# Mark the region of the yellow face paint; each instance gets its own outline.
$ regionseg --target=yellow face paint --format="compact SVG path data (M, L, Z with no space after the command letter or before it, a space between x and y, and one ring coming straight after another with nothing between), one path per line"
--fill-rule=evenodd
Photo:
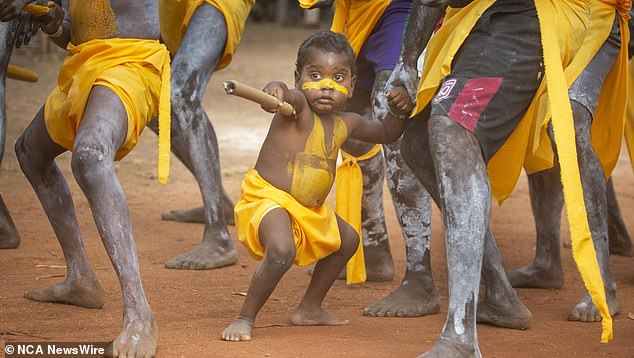
M330 88L338 91L348 95L348 89L345 87L337 83L331 79L323 79L316 82L306 82L302 85L302 89L307 89L320 90L323 88Z

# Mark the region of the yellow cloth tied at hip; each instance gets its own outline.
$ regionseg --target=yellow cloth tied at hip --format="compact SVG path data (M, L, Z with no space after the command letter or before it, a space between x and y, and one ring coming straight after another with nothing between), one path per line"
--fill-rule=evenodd
M354 51L357 56L365 42L373 30L379 19L391 1L392 0L373 0L369 1L359 0L336 0L335 7L335 11L331 28L333 32L343 33L350 43Z
M336 203L335 210L346 222L352 226L359 236L359 244L357 250L351 259L347 262L346 272L347 284L361 283L366 281L366 275L362 239L362 221L361 214L362 210L363 176L358 161L368 160L381 152L381 145L376 144L370 151L359 157L355 157L348 153L341 151L343 159L342 163L337 167L336 182Z
M287 211L291 219L292 230L296 248L295 264L305 266L322 259L339 250L341 242L338 225L335 213L331 206L324 204L316 208L309 208L302 205L291 195L287 192L277 188L263 179L255 169L251 169L245 176L241 185L241 198L236 204L234 211L237 232L239 241L246 247L250 255L260 261L265 255L265 250L260 241L259 234L259 225L264 216L272 210L278 208L282 208Z
M47 130L52 140L68 150L72 150L74 139L84 113L87 102L93 86L103 86L112 90L121 100L126 110L128 118L128 132L124 142L116 153L115 159L120 161L136 144L139 136L147 123L158 115L159 119L158 178L161 183L166 183L169 175L170 143L170 58L166 47L155 40L115 38L94 40L78 45L68 44L69 54L64 61L58 76L57 85L47 99L45 107L45 121Z
M573 83L591 61L609 37L616 15L618 18L621 37L621 45L619 55L613 66L605 79L592 124L591 137L593 147L601 163L606 179L610 176L618 160L621 147L628 94L628 52L627 45L630 37L628 25L629 15L627 10L631 7L631 1L601 0L595 0L590 3L590 24L582 44L571 63L565 70L566 81L569 87ZM535 141L533 150L527 153L524 165L526 172L530 174L551 168L555 159L547 129L550 113L546 98L542 98L540 113L546 113L538 116L543 121L535 123L540 134L534 137Z
M215 7L224 15L227 27L227 38L224 51L216 69L219 70L228 66L231 62L234 54L240 42L246 21L255 0L159 0L159 12L161 27L161 38L167 46L172 56L175 55L185 34L190 21L196 10L205 2Z

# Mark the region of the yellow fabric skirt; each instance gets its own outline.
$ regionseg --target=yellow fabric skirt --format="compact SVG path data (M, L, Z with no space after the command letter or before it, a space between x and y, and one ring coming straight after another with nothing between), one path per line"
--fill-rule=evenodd
M197 8L204 2L205 2L215 7L224 15L227 26L227 39L223 55L216 69L219 70L228 66L231 62L234 54L240 42L247 18L255 0L159 0L159 11L161 26L161 37L173 56L174 56L185 34L190 21Z
M116 153L117 161L128 154L136 144L138 138L148 122L160 114L159 123L160 133L167 136L167 145L160 148L159 156L167 154L167 159L159 157L159 177L167 179L165 164L169 168L169 121L170 117L169 64L169 55L165 46L154 40L126 39L106 39L90 41L76 46L69 44L68 48L69 54L64 61L58 76L57 85L47 99L45 106L45 121L48 134L54 142L67 149L72 150L75 136L81 122L91 90L93 86L104 86L116 93L125 107L128 117L128 131L125 141ZM164 142L166 138L160 138L159 143Z
M322 259L339 250L341 242L339 230L335 212L327 203L317 208L308 208L300 204L288 193L275 187L262 178L255 169L250 169L245 176L241 185L241 198L237 203L234 209L235 218L239 241L245 246L252 257L260 261L265 256L265 250L259 239L259 226L262 219L267 213L276 208L282 208L287 211L290 217L296 249L295 264L305 266Z

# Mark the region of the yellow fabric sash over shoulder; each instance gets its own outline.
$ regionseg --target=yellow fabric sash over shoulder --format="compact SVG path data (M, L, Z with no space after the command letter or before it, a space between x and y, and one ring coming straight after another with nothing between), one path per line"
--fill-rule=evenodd
M391 0L372 0L368 1L356 0L336 0L335 11L331 28L333 32L343 33L350 43L354 51L357 55L368 37L373 30L376 24Z
M362 211L363 179L362 170L357 162L369 159L380 153L382 146L377 143L370 151L359 157L355 157L348 153L342 150L341 152L343 160L337 169L336 182L336 212L349 224L354 228L359 237L359 246L356 253L350 260L347 265L347 283L357 283L366 281L366 274L362 241Z
M176 52L186 32L187 27L193 15L198 7L205 2L215 7L224 15L227 26L227 38L224 52L215 70L219 70L229 65L241 39L245 24L250 11L256 0L159 0L159 11L161 26L161 36L173 56Z
M621 38L621 44L619 56L605 80L603 86L592 124L592 143L602 165L606 179L610 176L617 162L621 147L628 94L628 88L627 81L629 73L628 62L628 52L629 32L628 23L629 15L627 11L631 6L631 0L591 0L590 24L582 45L572 62L566 69L565 73L567 82L570 86L590 62L609 36L616 16L618 16ZM550 114L540 117L545 120L541 123L540 134L534 139L539 140L537 147L527 153L524 169L530 174L552 167L554 158L550 139L546 132Z
M634 99L632 96L628 96L628 101L626 117L625 126L625 137L632 167L634 171ZM629 68L629 89L634 89L634 61L630 61Z
M72 44L68 45L69 54L64 61L58 76L57 85L47 99L45 107L45 119L47 130L52 140L68 150L72 150L74 139L85 109L93 85L105 86L117 94L123 103L128 116L128 133L125 141L116 154L116 160L122 159L136 144L137 139L146 124L158 114L159 118L159 143L158 178L161 183L166 183L169 173L170 145L170 60L166 47L155 40L120 38L92 40L76 46Z
M607 307L603 283L589 229L578 168L572 113L567 93L568 85L566 71L581 45L589 24L589 3L585 0L535 0L540 24L546 74L526 114L505 144L491 160L488 165L489 176L493 195L501 202L511 193L519 177L527 150L540 141L530 137L538 134L534 129L537 123L542 124L546 113L538 113L537 108L541 99L546 100L552 110L552 121L561 167L561 172L574 256L580 273L588 291L602 316L602 343L612 339L612 320ZM422 77L417 94L417 105L413 113L420 113L431 100L442 81L451 71L451 64L458 50L482 14L493 4L496 0L480 0L460 9L448 9L443 25L433 37L427 48Z
M317 208L309 208L301 204L291 195L287 192L277 188L262 178L255 169L251 169L245 176L241 185L241 198L236 204L234 211L237 232L239 241L243 243L252 257L260 261L264 257L265 251L259 239L259 226L262 219L267 213L276 208L283 208L289 213L296 248L295 264L304 266L326 257L339 249L341 243L337 221L334 210L327 203Z

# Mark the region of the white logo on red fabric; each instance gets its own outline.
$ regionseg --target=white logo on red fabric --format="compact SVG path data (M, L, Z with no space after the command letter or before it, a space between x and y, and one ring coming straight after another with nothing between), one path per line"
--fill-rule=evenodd
M445 81L437 94L433 101L433 103L438 103L443 100L449 97L450 94L456 83L457 83L457 79L452 79Z

